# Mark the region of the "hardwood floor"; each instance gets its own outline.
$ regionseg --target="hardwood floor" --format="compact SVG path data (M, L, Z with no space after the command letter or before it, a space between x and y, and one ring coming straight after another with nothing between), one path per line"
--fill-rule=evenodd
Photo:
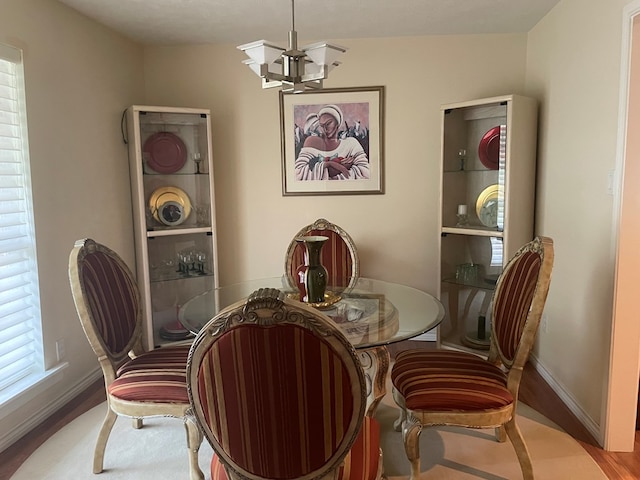
M636 433L635 452L627 453L606 452L600 448L595 440L531 365L527 365L521 383L520 400L536 410L557 424L578 441L600 466L610 480L640 479L640 434ZM105 400L105 394L102 380L93 383L90 387L31 432L4 451L0 453L0 480L9 480L22 463L43 443L66 424ZM412 347L425 345L424 342L409 342L394 345L390 350L392 357L395 351Z

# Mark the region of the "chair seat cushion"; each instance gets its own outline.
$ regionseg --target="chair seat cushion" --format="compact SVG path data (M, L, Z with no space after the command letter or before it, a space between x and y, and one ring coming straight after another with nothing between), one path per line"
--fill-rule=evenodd
M391 377L394 388L402 395L409 410L418 411L437 411L441 412L454 411L499 409L514 403L514 397L506 387L507 381L506 374L497 366L471 353L446 350L408 350L399 353L392 368Z
M125 363L117 372L118 378L108 386L109 394L126 401L169 403L189 404L186 382L186 364L190 345L184 346L161 348L147 352Z
M378 422L374 419L369 417L365 417L360 431L350 451L345 458L344 462L339 471L338 480L373 480L377 478L380 456L380 428ZM211 464L211 480L229 480L223 465L220 461L218 456L214 454Z

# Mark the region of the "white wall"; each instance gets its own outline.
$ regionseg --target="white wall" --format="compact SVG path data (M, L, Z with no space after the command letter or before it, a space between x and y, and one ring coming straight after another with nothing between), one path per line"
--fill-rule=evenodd
M0 444L9 435L33 421L36 413L49 407L97 370L98 363L83 333L72 301L67 273L69 253L76 239L90 236L121 252L129 264L133 264L133 246L127 156L120 134L120 119L122 111L128 104L143 101L142 51L140 47L103 27L97 25L57 2L46 0L1 0L0 5L0 42L24 49L27 96L27 109L41 295L45 358L48 367L57 364L55 341L65 338L69 366L65 369L62 381L0 422Z
M578 407L594 428L601 428L606 385L611 331L615 257L615 196L608 193L608 175L616 166L616 147L618 124L618 100L620 77L622 10L629 1L563 0L528 34L527 91L543 100L540 121L537 215L537 233L554 237L556 249L554 272L546 309L548 320L547 331L540 334L536 354L541 364Z
M221 285L244 279L279 275L283 269L285 249L299 228L322 216L348 230L360 250L362 275L404 283L435 293L437 285L436 268L438 261L437 211L439 207L440 104L523 91L526 50L525 35L489 35L378 39L334 39L349 48L341 66L332 72L325 86L340 87L384 85L386 89L385 156L385 175L386 191L385 195L283 197L281 193L281 165L278 91L260 89L260 79L241 63L244 55L232 45L145 49L146 94L149 101L159 104L210 108L212 112Z

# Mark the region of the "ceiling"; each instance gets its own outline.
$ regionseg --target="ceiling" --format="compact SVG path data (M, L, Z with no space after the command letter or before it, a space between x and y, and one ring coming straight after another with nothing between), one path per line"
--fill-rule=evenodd
M308 41L318 40L425 35L512 33L527 32L561 0L306 0L297 0L295 4L295 26L301 47ZM152 45L166 45L224 43L240 44L264 38L286 46L288 32L291 28L291 1L287 0L57 0L141 44Z

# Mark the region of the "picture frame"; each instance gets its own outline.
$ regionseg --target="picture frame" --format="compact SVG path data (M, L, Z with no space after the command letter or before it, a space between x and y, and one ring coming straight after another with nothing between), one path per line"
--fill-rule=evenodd
M366 337L373 342L383 340L396 333L399 327L399 318L397 308L387 300L385 294L355 293L351 292L336 306L323 311L337 323L346 325L341 327L349 336Z
M281 149L282 153L282 196L310 195L384 194L384 86L360 87L325 89L294 94L280 92Z

